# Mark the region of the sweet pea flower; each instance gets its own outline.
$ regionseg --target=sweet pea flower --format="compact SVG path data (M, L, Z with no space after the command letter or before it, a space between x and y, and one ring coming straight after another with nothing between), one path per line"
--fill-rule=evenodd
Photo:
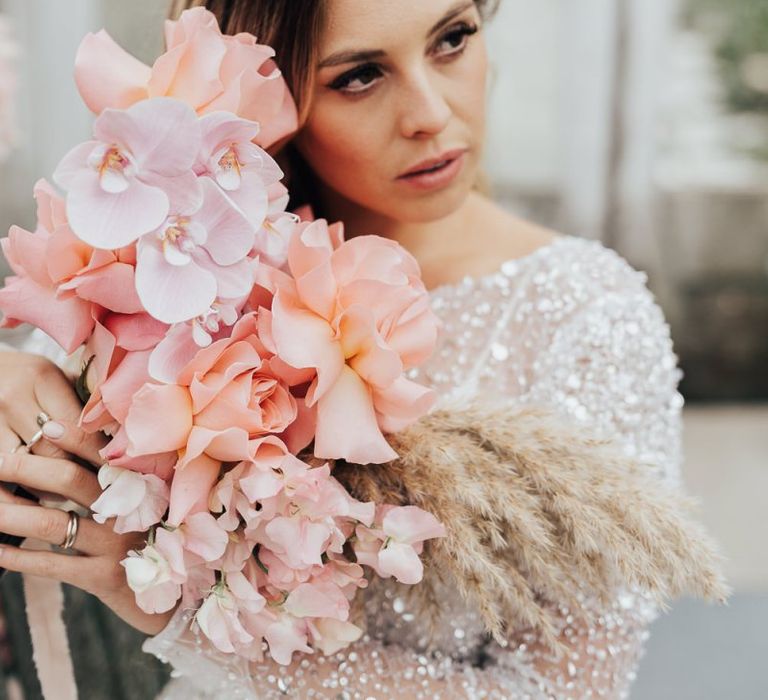
M127 557L120 562L126 571L128 585L135 593L138 606L148 614L161 613L172 609L182 594L182 584L187 580L187 573L184 561L184 553L179 540L161 527L155 531L155 540L153 544L149 544L141 551L130 550Z
M212 512L221 514L217 520L226 530L235 530L240 524L242 518L248 528L254 523L271 517L277 512L267 501L274 498L283 488L282 467L288 461L299 461L289 453L285 444L275 436L270 435L253 440L249 446L252 457L236 465L222 476L211 493L209 501ZM260 506L258 511L255 506L258 502Z
M399 582L406 584L415 584L421 581L423 574L423 565L418 555L422 553L424 540L448 535L445 527L431 514L415 506L394 506L385 504L380 507L380 517L383 516L381 528L375 529L359 525L356 530L357 538L353 546L358 562L372 567L380 577L394 576Z
M112 250L126 246L161 226L173 208L198 207L201 196L200 187L192 168L201 145L200 127L195 113L185 104L177 100L162 97L140 102L125 110L106 109L97 119L94 125L95 140L84 143L71 150L60 163L54 175L55 181L68 192L67 215L73 231L79 238L93 247Z
M277 355L291 367L316 369L317 376L306 393L306 404L317 408L315 455L322 458L342 458L362 464L387 462L397 456L382 434L401 430L425 414L434 403L434 392L406 378L404 372L427 359L434 348L438 326L415 259L397 243L377 236L357 237L343 243L340 224L329 228L324 220L301 224L289 244L288 264L292 277L278 282L271 310L271 326L265 336L274 344Z
M209 177L200 177L199 183L203 193L203 200L198 209L171 215L154 233L141 237L137 245L136 288L143 305L152 316L165 323L172 324L189 320L209 312L216 298L246 298L253 285L252 263L247 256L253 244L255 230L244 216Z
M219 582L205 599L195 615L195 620L203 632L220 651L231 653L240 652L243 647L250 646L256 638L246 630L241 621L242 612L259 613L266 604L266 600L242 573L233 572L226 575L226 583Z
M348 620L350 607L349 601L340 587L329 581L311 581L313 582L302 583L292 590L283 604L283 609L294 616L302 618L312 617L317 618L330 618L344 621Z
M242 119L225 112L217 112L201 117L202 148L194 169L197 174L210 176L227 195L245 214L256 230L262 226L270 210L270 188L282 179L283 172L269 154L253 142L260 129L259 124Z
M258 44L252 34L242 33L235 36L222 35L214 14L204 8L196 7L183 12L178 21L167 21L165 27L167 49L150 68L126 52L104 31L86 36L79 48L76 59L75 79L81 95L88 107L97 115L107 108L125 108L139 101L158 96L172 96L184 102L201 115L217 111L226 111L263 125L256 140L263 148L267 148L297 129L296 105L274 60L274 49Z
M167 509L169 501L169 487L163 480L152 474L142 474L129 470L104 464L99 469L98 480L103 492L91 506L94 521L104 524L111 517L116 517L113 529L116 533L143 532L159 522Z
M326 655L334 654L360 639L363 634L363 630L352 623L332 618L313 619L308 627L312 633L312 645Z
M275 614L268 616L264 614L272 611L264 610L259 616L246 616L246 622L251 630L255 628L268 643L270 655L276 662L282 665L290 665L294 652L314 653L313 649L307 643L309 635L309 620L300 619L283 610L278 610Z

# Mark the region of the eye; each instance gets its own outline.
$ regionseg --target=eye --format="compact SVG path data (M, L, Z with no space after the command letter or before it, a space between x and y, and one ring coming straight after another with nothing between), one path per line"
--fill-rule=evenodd
M328 87L337 91L355 94L365 92L375 83L376 79L383 75L381 68L377 64L370 63L363 64L341 75L331 82Z
M453 28L444 35L438 43L438 49L443 48L437 52L444 56L449 56L461 53L465 49L468 42L468 37L478 32L478 25L466 23L462 23Z
M342 74L327 85L328 88L351 95L359 95L370 90L375 83L385 74L379 64L371 63L362 64L347 72ZM450 57L461 54L467 46L469 36L473 35L478 32L479 27L475 24L463 22L454 27L443 35L438 43L438 53L441 58Z

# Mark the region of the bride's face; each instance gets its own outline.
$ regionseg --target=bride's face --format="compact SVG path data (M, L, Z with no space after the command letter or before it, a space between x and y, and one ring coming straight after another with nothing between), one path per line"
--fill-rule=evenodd
M315 90L311 97L308 122L296 138L297 147L322 181L336 194L360 207L399 221L422 222L443 218L459 207L476 181L484 138L487 56L479 12L472 0L329 0L327 24L320 45ZM447 159L451 162L428 175L403 177L426 160Z

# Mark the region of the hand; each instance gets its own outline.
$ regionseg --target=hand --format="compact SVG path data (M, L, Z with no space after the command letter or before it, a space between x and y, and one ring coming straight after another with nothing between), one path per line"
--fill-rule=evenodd
M68 377L54 363L41 356L24 352L2 351L0 355L0 452L9 452L20 445L22 441L26 443L40 429L35 418L43 411L53 419L44 426L44 439L34 445L31 451L36 454L52 457L67 458L74 456L94 465L103 463L98 451L108 442L102 433L87 433L78 426L82 405Z
M174 611L161 614L147 614L136 605L134 593L127 584L125 568L119 564L127 555L129 549L141 549L146 539L145 533L118 534L113 531L114 517L101 525L89 517L81 517L78 532L72 549L76 554L33 551L4 545L0 551L0 566L9 570L52 578L80 588L96 596L126 622L146 634L155 635L166 626ZM20 453L0 453L0 480L20 484L29 490L36 489L58 495L88 508L101 495L101 488L93 471L70 460ZM61 509L42 506L0 488L0 532L31 538L59 545L64 543L69 516Z

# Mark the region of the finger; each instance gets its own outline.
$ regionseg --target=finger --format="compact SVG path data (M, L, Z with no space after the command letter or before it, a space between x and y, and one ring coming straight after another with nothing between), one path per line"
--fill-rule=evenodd
M22 441L20 437L15 433L5 421L4 419L0 418L0 452L9 452L21 445Z
M0 567L12 571L50 578L78 587L87 591L91 588L86 584L91 578L88 572L88 564L90 560L87 557L25 549L4 544L0 549Z
M41 408L52 418L52 422L44 424L44 434L47 442L54 446L79 457L94 465L100 465L105 461L98 453L110 440L100 432L88 433L79 426L79 422L83 406L69 379L57 366L52 366L40 376L34 386L34 394ZM48 452L37 452L42 455Z
M8 452L17 449L21 446L21 438L9 428L7 423L0 418L0 452ZM0 502L5 503L22 503L27 502L23 499L24 491L19 492L19 484L3 483L0 478Z
M47 491L57 497L61 496L82 506L89 508L101 494L102 490L95 473L87 468L68 460L17 452L13 453L0 454L0 481L20 484L25 487Z
M47 508L35 505L3 504L0 508L0 532L25 538L32 538L60 546L65 542L69 521L69 513L56 508ZM72 547L76 551L91 555L99 554L111 550L115 545L119 536L112 532L108 525L101 525L89 518L80 517L77 535Z
M48 413L38 404L34 396L26 396L20 394L14 401L4 402L3 408L7 424L25 445L31 441L42 428L37 422L37 416L42 412ZM34 444L31 448L22 446L21 450L58 458L67 458L67 452L61 447L49 441L44 434Z
M108 444L109 440L102 432L88 433L78 425L78 419L71 421L61 417L56 414L46 412L53 419L44 424L42 429L45 440L55 447L59 448L69 455L79 458L87 465L93 468L102 465L105 461L98 451Z
M0 503L7 503L23 505L35 505L36 502L28 498L22 496L19 491L13 491L5 486L0 486Z

